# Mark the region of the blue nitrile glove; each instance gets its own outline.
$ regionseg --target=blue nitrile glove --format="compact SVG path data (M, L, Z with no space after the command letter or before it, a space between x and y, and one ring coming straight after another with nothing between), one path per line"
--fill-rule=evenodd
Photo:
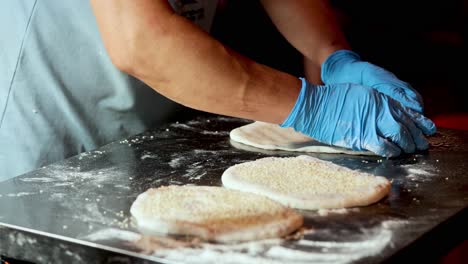
M369 150L381 156L389 157L398 156L402 150L406 153L411 153L417 150L428 150L428 143L423 134L429 135L435 133L435 126L433 122L417 112L403 106L396 101L370 87L354 84L342 84L318 86L309 83L302 78L302 88L294 107L281 127L290 127L323 143L358 150Z
M423 113L423 101L421 95L407 83L400 80L392 73L382 68L365 61L361 61L359 55L354 52L347 50L339 50L330 55L322 65L321 77L325 84L352 83L371 87L401 103L404 106L412 109L420 113Z

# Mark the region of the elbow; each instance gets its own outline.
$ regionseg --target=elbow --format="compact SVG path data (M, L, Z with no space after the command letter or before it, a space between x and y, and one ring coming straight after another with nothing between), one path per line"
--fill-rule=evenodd
M146 66L139 64L146 61L149 54L154 47L156 41L160 40L162 35L167 34L172 28L173 12L171 7L167 1L143 1L136 3L132 1L120 1L123 3L112 3L115 1L105 1L91 0L96 19L108 56L113 64L120 70L133 75L142 68Z
M115 35L106 42L106 49L113 65L121 71L138 78L145 74L145 71L158 66L156 62L160 60L148 60L151 58L160 57L158 50L166 38L170 37L170 30L166 27L160 25L158 26L146 27L152 30L141 30L145 27L138 28L134 28L122 34Z
M131 59L133 55L127 50L118 49L112 48L107 48L107 51L110 59L112 63L115 67L121 71L130 75L134 75L135 73L135 66Z

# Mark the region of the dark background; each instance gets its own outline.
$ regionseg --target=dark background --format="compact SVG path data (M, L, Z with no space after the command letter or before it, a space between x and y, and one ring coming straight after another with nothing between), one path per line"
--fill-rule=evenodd
M345 0L331 0L346 36L353 50L360 54L362 59L383 67L397 75L401 79L409 83L423 95L425 106L425 114L436 122L438 127L468 129L468 94L467 90L468 70L467 42L468 38L468 0L431 1ZM217 14L212 32L217 39L244 55L256 61L297 76L303 76L302 57L280 34L267 16L258 0L228 0L223 10ZM434 263L468 263L468 240L442 255L439 259L433 259Z
M348 40L353 48L363 59L383 67L394 73L401 79L412 84L424 97L426 115L432 117L442 114L468 112L468 102L467 86L464 80L467 75L466 55L468 0L435 2L417 1L361 1L341 0L331 2L336 10ZM298 76L303 76L301 56L277 31L257 0L231 0L216 17L213 33L222 42L241 53L259 62Z

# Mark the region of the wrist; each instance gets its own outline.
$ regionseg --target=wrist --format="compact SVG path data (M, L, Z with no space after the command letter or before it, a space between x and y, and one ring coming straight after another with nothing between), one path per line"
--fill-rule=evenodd
M295 103L293 107L290 111L289 114L284 121L279 125L282 127L292 127L296 130L298 130L297 124L302 123L301 121L303 118L303 114L306 102L307 102L311 92L310 90L312 85L309 84L305 79L306 78L300 78L302 85L299 94Z
M318 59L319 65L323 65L326 60L334 54L340 51L351 51L351 49L348 45L342 44L330 44L332 45L328 45L320 49L320 50L318 53Z

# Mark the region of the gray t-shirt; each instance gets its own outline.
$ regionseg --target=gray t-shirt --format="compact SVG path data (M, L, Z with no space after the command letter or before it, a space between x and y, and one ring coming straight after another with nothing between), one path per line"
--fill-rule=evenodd
M142 132L164 121L179 106L155 92L140 81L119 71L111 62L103 45L89 1L76 1L72 0L54 1L15 0L0 2L0 74L0 181L19 175L39 167L85 151L91 150L110 142ZM216 8L216 0L174 0L171 4L179 14L184 15L209 31Z

